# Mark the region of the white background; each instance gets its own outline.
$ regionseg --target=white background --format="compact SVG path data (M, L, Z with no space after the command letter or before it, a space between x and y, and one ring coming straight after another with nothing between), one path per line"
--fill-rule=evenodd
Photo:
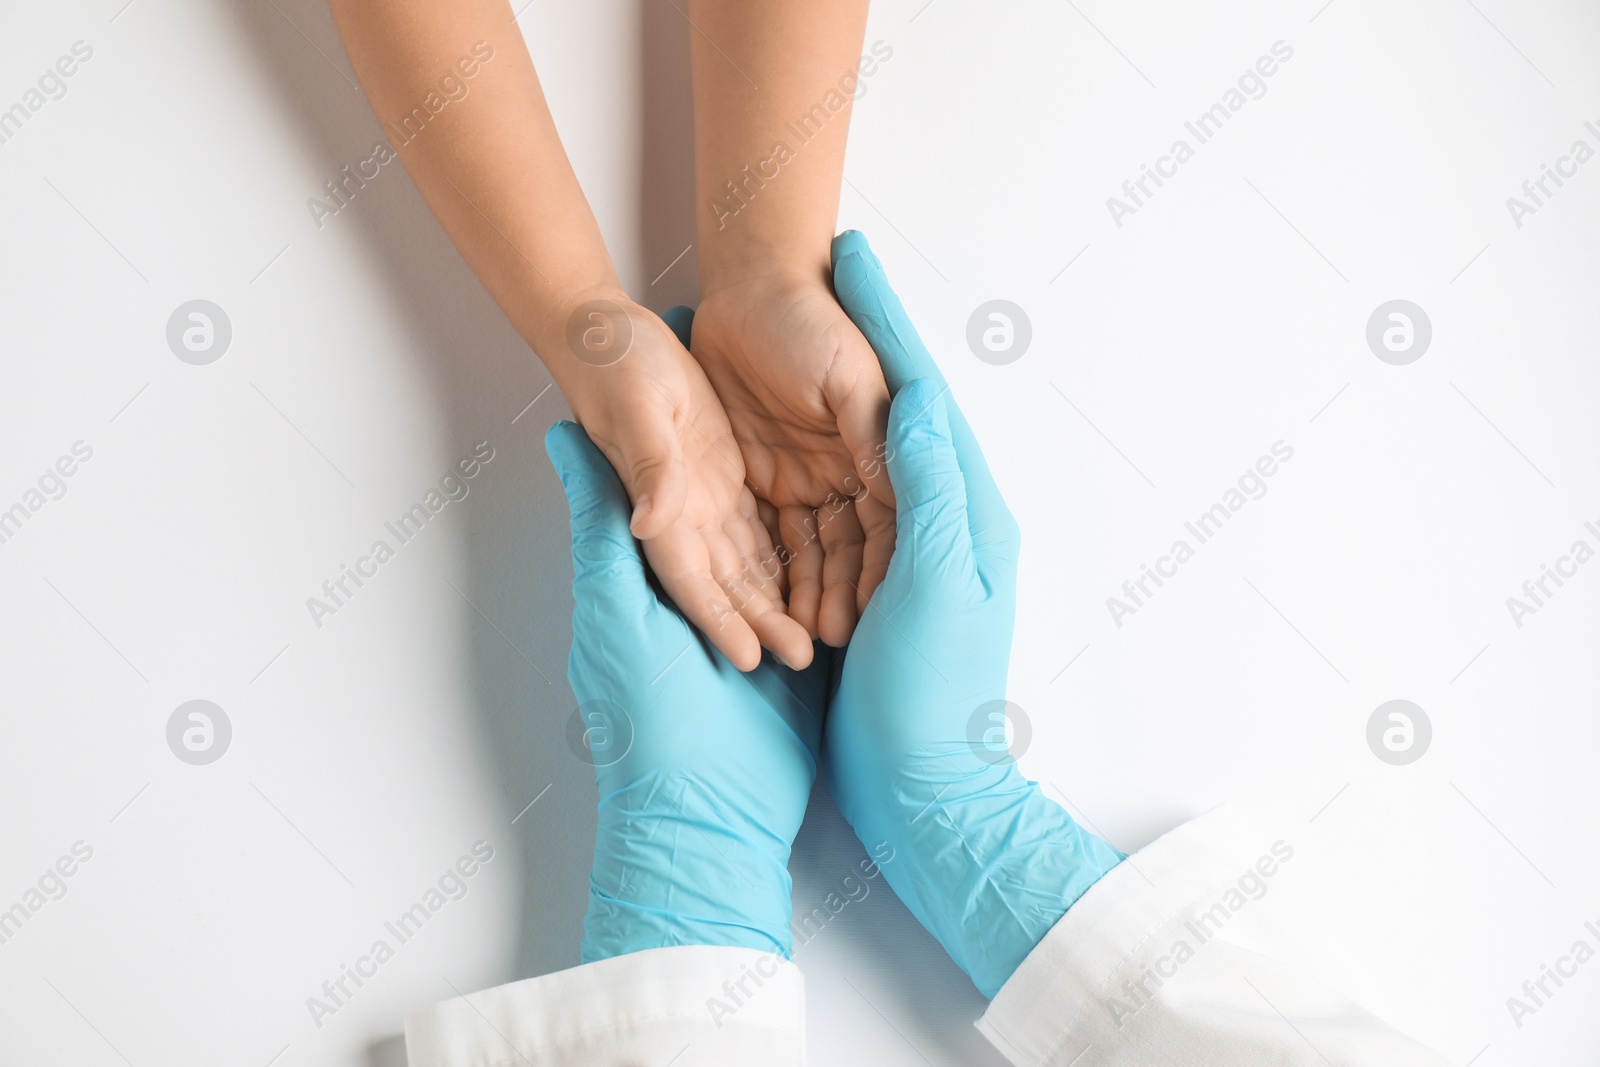
M1130 850L1233 794L1279 789L1310 840L1342 841L1384 870L1332 898L1367 931L1340 944L1344 982L1382 1013L1455 1058L1483 1066L1590 1064L1600 1044L1600 961L1588 965L1518 1029L1504 1002L1600 919L1596 699L1600 562L1587 566L1518 629L1505 603L1599 519L1600 161L1590 162L1519 228L1505 202L1600 120L1600 9L1572 0L1345 0L1214 5L881 0L866 35L894 48L856 108L840 224L866 230L984 442L1027 538L1012 690L1035 730L1023 767L1113 842ZM398 1065L405 1012L443 997L575 964L594 824L592 772L566 748L567 511L540 440L564 403L394 165L319 230L305 202L381 137L318 0L64 0L0 14L0 108L81 39L94 56L0 153L0 509L14 504L80 439L94 455L0 550L0 909L81 839L94 855L0 952L0 1063L14 1064ZM574 162L627 285L656 309L694 298L694 252L651 283L693 239L686 24L668 0L566 6L534 0L520 18ZM999 1063L969 1025L984 1002L879 882L803 949L816 1063ZM304 604L480 440L496 452L473 486L319 629ZM305 1002L480 838L496 858L334 1017L314 1026ZM1295 457L1137 614L1115 626L1105 603L1280 439ZM1294 58L1137 213L1115 226L1105 203L1281 39ZM820 790L794 860L796 909L819 903L864 854ZM1401 696L1426 708L1435 736L1420 762L1391 768L1367 750L1365 723L1378 703ZM194 297L216 301L232 319L232 347L209 367L180 363L164 341L167 316ZM1034 342L1011 366L980 363L963 340L971 310L997 296L1027 310ZM195 697L224 707L235 735L221 762L187 766L165 744L168 715ZM1435 338L1411 366L1381 363L1364 341L1372 309L1400 297L1426 309Z

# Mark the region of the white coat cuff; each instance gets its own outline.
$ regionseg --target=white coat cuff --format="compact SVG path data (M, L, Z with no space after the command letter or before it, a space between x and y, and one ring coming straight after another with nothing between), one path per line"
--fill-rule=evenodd
M1068 910L1002 987L975 1026L1014 1063L1036 1065L1067 1063L1090 1046L1085 1036L1100 1029L1089 1016L1105 1007L1107 987L1136 951L1194 899L1233 879L1271 845L1252 820L1229 808L1220 808L1174 829L1111 870Z
M976 1026L1017 1067L1145 1067L1157 1063L1226 1063L1233 1067L1321 1067L1330 1062L1352 1067L1438 1067L1446 1061L1319 980L1300 947L1301 935L1314 922L1294 888L1296 834L1278 834L1283 815L1275 809L1228 805L1179 827L1113 869L1070 908L1002 987Z
M743 1062L799 1067L804 1061L803 977L793 964L774 954L732 947L686 946L642 951L488 989L411 1013L405 1026L409 1067L620 1067L625 1064L674 1062L674 1067Z

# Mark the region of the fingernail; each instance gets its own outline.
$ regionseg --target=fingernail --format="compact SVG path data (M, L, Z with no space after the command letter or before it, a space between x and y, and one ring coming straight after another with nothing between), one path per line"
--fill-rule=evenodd
M637 502L631 518L631 524L636 525L644 519L650 510L651 504L651 497L647 494L640 497Z

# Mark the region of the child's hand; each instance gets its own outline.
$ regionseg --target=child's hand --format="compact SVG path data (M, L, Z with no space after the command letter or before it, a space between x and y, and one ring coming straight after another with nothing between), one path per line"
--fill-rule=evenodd
M602 300L585 301L567 334L573 359L565 361L559 381L579 422L617 471L633 503L631 527L663 589L690 622L742 671L756 669L764 645L796 670L810 664L814 649L804 627L784 614L784 574L745 478L745 465L724 410L702 370L670 328L657 316L617 293Z
M894 543L894 500L884 461L889 398L877 357L822 280L779 276L746 278L704 294L694 321L691 350L720 398L755 495L776 506L789 564L789 615L811 634L838 648L846 644L865 605L886 571Z

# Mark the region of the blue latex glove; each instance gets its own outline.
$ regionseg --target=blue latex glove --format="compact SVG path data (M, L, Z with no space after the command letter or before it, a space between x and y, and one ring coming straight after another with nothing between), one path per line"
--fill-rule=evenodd
M1019 772L990 716L1004 699L1014 617L1019 531L989 472L977 443L862 234L849 230L833 242L834 284L840 303L879 355L892 397L887 464L897 500L897 541L886 579L873 596L848 647L827 722L823 764L839 807L862 841L887 841L897 859L884 873L894 890L986 996L992 997L1072 903L1124 857L1118 850L1084 830Z
M579 426L562 420L549 430L545 444L567 494L572 517L574 617L568 680L579 702L584 748L596 768L600 808L581 959L587 962L645 949L675 945L741 946L788 955L791 949L789 853L815 777L830 656L819 645L817 661L804 673L791 672L766 657L756 671L743 675L655 591L629 527L631 506L615 471ZM687 330L686 312L674 312L667 320L681 333Z

